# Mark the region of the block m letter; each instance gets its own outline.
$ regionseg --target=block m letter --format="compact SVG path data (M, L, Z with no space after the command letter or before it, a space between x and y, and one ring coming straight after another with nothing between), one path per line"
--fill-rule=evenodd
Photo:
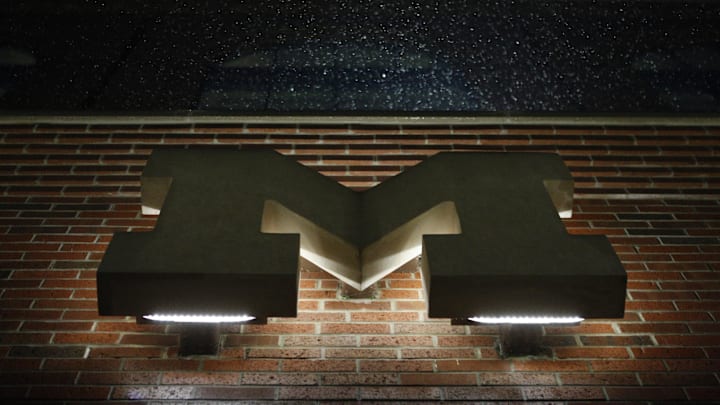
M440 154L364 193L354 192L272 151L155 151L143 174L143 204L145 212L162 213L153 232L114 235L97 275L100 314L112 315L139 315L153 313L180 313L249 314L259 317L296 315L299 260L300 255L356 288L363 289L421 253L430 316L454 318L492 314L557 315L569 314L587 317L623 316L625 274L607 240L601 236L572 236L567 233L557 214L572 211L572 181L562 161L555 155L454 153Z

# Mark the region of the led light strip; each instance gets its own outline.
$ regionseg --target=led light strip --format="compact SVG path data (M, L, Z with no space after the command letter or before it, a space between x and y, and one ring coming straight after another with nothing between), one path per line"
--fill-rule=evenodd
M577 317L563 317L541 316L500 316L498 317L475 317L467 318L471 321L486 324L569 324L582 322L585 318Z
M202 315L180 314L152 314L150 315L144 315L143 318L154 321L186 323L230 323L247 322L255 319L255 317L246 315L232 315L228 316L222 315Z

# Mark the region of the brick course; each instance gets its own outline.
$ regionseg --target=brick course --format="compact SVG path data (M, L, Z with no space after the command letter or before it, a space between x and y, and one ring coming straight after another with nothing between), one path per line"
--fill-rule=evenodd
M254 124L82 125L0 125L0 398L14 400L217 400L238 399L304 401L341 400L466 401L489 400L528 400L697 401L718 399L720 388L720 127L525 126L261 125ZM570 234L607 234L629 274L626 317L616 320L593 320L574 327L546 327L544 339L551 352L548 357L500 359L494 349L497 326L451 325L449 320L428 320L416 263L378 283L377 299L345 300L335 279L307 263L302 270L298 319L271 318L267 325L223 326L220 355L178 358L178 329L161 325L136 325L133 319L97 316L94 274L113 232L151 230L157 218L141 216L139 202L139 175L153 148L233 148L273 148L358 191L375 185L440 151L539 151L557 153L566 161L576 181L574 217L564 221Z

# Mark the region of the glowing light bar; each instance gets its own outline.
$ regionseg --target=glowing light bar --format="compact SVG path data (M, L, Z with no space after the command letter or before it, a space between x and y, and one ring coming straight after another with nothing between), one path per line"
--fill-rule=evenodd
M571 316L571 317L534 316L501 316L499 317L475 317L467 318L471 321L486 324L569 324L582 322L585 318Z
M235 323L251 321L255 319L255 317L246 315L202 315L180 314L153 314L149 315L144 315L143 318L154 321L186 323Z

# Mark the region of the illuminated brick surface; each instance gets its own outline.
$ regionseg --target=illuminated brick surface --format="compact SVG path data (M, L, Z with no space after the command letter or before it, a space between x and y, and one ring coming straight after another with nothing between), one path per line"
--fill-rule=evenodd
M193 399L216 400L356 401L601 400L640 401L673 400L709 401L720 397L720 128L628 127L414 126L182 125L37 125L0 126L0 398L15 400L166 400L175 403ZM298 319L272 318L267 325L225 326L222 330L223 349L218 357L179 357L177 328L154 325L136 325L134 319L99 317L96 312L95 271L113 232L151 230L156 218L140 215L139 175L153 148L273 148L356 190L370 187L439 151L538 151L559 153L572 172L576 186L574 217L564 221L570 234L607 234L629 275L625 319L587 322L575 327L546 326L544 340L553 357L500 359L494 348L496 326L451 326L448 320L427 320L418 264L413 262L379 282L376 299L344 300L338 280L306 263L301 272Z

